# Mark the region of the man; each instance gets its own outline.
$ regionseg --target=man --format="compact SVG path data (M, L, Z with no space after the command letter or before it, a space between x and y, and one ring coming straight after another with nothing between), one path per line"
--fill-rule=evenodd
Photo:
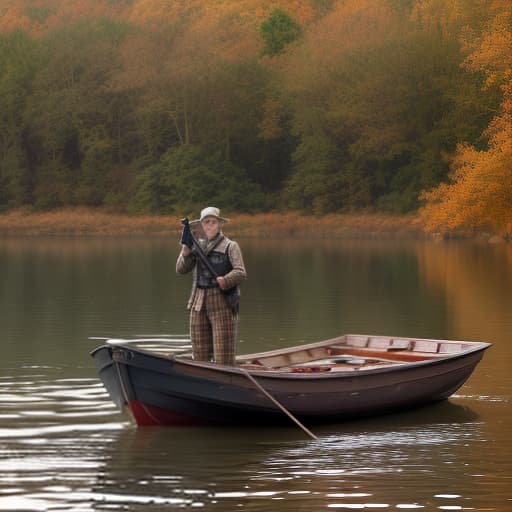
M187 306L190 311L190 331L194 360L211 361L224 365L235 365L235 360L238 314L228 300L229 293L247 277L239 244L224 236L221 227L229 221L221 216L217 207L206 207L201 212L199 220L191 221L191 225L199 223L204 235L197 240L216 274L215 276L197 255L195 249L191 250L188 246L183 244L176 265L177 274L185 274L193 271L192 291Z

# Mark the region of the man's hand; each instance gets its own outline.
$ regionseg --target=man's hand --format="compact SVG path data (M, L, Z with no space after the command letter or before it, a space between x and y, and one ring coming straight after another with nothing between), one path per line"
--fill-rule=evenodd
M220 276L216 278L217 283L218 283L220 288L223 290L227 289L227 284L225 278L222 276Z
M190 249L187 245L183 244L182 243L182 247L181 252L184 257L186 257L190 255L191 254L191 250Z

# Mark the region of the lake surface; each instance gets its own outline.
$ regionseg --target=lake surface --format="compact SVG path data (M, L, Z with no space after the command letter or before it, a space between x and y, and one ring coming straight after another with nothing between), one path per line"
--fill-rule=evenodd
M309 440L297 426L266 428L137 428L109 402L88 353L99 343L89 337L119 337L150 334L186 334L189 322L185 306L190 287L190 276L175 276L178 241L159 239L10 239L0 239L0 456L0 510L33 511L150 511L180 509L271 511L311 511L336 509L512 511L512 247L508 245L482 245L464 242L437 243L421 241L240 240L250 279L243 285L238 352L251 352L325 339L347 333L476 340L494 343L468 382L448 401L410 412L353 422L312 426L319 439Z

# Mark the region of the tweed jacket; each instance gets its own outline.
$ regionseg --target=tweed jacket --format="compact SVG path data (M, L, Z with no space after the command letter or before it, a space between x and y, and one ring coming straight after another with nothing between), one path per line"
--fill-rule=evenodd
M204 252L207 254L213 249L217 252L227 254L233 269L224 276L228 289L240 284L247 276L241 251L238 243L226 237L221 231L218 236L208 243ZM206 291L197 287L197 257L192 253L188 256L184 256L180 251L176 264L176 272L179 274L186 274L192 271L193 275L192 290L188 301L187 308L200 311L203 305ZM221 237L220 242L218 237Z

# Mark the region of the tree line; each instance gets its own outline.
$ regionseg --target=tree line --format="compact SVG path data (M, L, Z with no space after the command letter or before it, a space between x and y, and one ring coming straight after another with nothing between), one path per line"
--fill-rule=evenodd
M42 2L20 1L0 14L0 210L21 207L48 209L72 205L103 206L115 211L184 214L211 203L238 213L290 209L317 214L357 211L408 212L426 204L425 217L440 220L431 229L447 224L438 212L465 194L456 185L470 151L482 158L495 144L507 144L496 135L497 117L506 123L507 87L511 79L506 26L510 19L508 3L501 0L267 0L224 0L213 4L207 0L169 1L162 0ZM472 210L472 219L483 218L483 208ZM486 165L491 176L494 168L488 157ZM502 223L512 221L504 212Z

